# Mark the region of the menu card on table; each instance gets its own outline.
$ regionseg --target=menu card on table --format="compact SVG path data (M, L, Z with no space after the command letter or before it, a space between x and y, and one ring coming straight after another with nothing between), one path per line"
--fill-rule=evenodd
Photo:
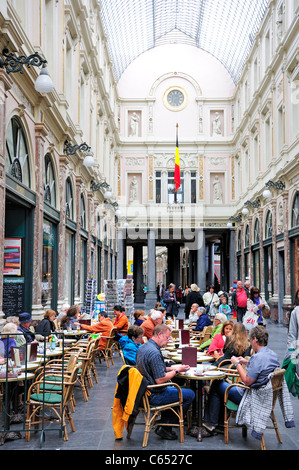
M191 331L182 329L181 331L180 329L180 336L181 344L189 344L190 342L190 332Z
M197 348L193 347L185 347L183 348L182 349L182 364L187 365L188 365L191 367L197 367Z

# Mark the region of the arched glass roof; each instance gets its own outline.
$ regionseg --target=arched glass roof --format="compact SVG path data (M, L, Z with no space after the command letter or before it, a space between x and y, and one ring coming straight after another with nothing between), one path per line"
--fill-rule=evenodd
M113 63L114 76L117 81L127 67L137 56L150 49L161 44L178 43L184 43L193 45L202 49L216 57L227 69L236 84L238 80L268 6L270 0L99 0L104 30L107 37L110 56Z

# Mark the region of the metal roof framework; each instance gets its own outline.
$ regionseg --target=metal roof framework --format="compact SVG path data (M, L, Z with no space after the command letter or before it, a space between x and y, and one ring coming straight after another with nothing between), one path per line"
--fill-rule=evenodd
M104 30L107 37L109 53L113 66L113 72L117 82L125 70L138 56L150 49L163 44L183 43L195 46L213 55L223 64L230 74L235 84L239 79L257 33L268 8L269 0L99 0Z

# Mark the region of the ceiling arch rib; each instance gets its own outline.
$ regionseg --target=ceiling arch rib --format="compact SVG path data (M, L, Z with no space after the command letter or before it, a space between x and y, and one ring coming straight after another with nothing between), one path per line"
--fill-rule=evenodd
M216 57L226 68L236 84L242 72L244 65L252 46L256 34L266 13L269 0L145 0L99 0L101 7L101 14L104 30L107 37L109 53L112 61L115 78L118 81L123 72L134 59L144 52L159 45L171 43L190 44L202 49Z

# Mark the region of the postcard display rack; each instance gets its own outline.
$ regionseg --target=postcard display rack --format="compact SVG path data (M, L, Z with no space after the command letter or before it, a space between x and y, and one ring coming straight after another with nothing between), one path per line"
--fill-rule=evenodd
M104 280L105 305L105 309L111 319L114 315L113 307L116 305L120 305L125 308L125 312L128 318L131 320L134 308L133 280L123 279L118 280Z
M97 280L93 279L88 279L86 282L86 286L85 303L83 309L84 313L88 315L92 316L94 311L94 305L96 297Z

